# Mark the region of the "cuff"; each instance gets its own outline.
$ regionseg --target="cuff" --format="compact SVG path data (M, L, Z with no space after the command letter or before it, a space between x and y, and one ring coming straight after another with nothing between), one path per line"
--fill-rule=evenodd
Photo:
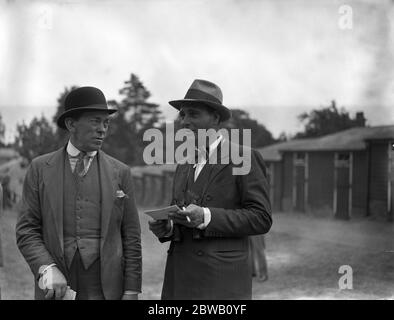
M205 229L207 227L211 220L211 213L209 208L204 207L203 209L204 211L204 222L200 224L197 228L203 230L201 229Z
M124 295L133 295L141 293L140 292L129 290L125 290L124 293Z
M46 271L54 266L56 266L56 264L54 263L52 263L48 265L44 265L40 266L40 267L38 271L38 275L37 280L39 280L43 275Z

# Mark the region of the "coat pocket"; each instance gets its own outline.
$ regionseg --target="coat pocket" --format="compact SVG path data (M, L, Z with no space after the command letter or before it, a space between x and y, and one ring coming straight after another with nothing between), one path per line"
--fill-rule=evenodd
M245 251L239 250L217 250L219 251L215 251L215 253L218 257L226 259L243 259L245 256Z

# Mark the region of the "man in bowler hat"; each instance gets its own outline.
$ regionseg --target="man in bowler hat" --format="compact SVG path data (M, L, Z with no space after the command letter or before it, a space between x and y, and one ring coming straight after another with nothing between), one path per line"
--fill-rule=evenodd
M229 150L235 147L234 143L228 140L222 135L218 135L214 141L205 147L198 145L198 164L178 164L174 178L172 203L185 208L173 214L171 219L149 222L150 229L162 242L171 241L167 258L162 294L162 299L251 299L252 291L252 271L248 256L249 246L248 236L267 233L272 225L266 170L261 154L254 150L250 150L250 171L242 175L234 175L232 170L236 165L230 156ZM184 99L168 102L179 111L181 122L184 128L190 129L196 137L199 129L219 129L220 124L231 117L231 111L223 105L221 89L214 83L204 80L194 80ZM217 151L217 163L211 163L211 155Z
M137 299L141 288L141 263L140 222L134 199L131 174L129 167L100 150L109 126L109 116L117 110L109 109L104 95L99 89L92 87L81 87L70 92L64 102L65 111L57 118L58 127L68 130L70 137L68 143L57 151L37 157L30 164L24 181L21 211L16 227L16 236L19 249L29 265L35 280L35 299L62 299L68 289L76 291L76 299L83 300L126 299Z

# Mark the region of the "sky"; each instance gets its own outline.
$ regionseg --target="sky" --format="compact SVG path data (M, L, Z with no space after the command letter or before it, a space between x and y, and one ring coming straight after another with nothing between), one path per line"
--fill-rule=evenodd
M100 88L108 99L120 99L118 91L133 72L137 74L152 95L149 101L159 103L167 121L172 121L177 112L167 104L169 100L183 98L194 79L205 79L217 83L223 91L223 104L230 108L239 108L247 111L277 137L282 132L293 134L303 128L297 117L300 113L329 105L334 98L339 107L344 106L353 117L357 111L363 111L370 125L388 125L394 123L394 74L392 69L394 57L394 0L380 0L339 1L331 0L188 0L122 0L54 1L0 0L0 113L6 126L6 140L12 141L16 124L42 114L49 118L55 113L58 97L65 87L90 85Z

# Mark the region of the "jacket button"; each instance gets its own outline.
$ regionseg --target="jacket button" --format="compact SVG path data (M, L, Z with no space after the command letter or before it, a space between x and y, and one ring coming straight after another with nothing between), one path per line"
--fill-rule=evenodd
M204 252L203 254L203 251L199 250L197 253L198 256L203 256Z

